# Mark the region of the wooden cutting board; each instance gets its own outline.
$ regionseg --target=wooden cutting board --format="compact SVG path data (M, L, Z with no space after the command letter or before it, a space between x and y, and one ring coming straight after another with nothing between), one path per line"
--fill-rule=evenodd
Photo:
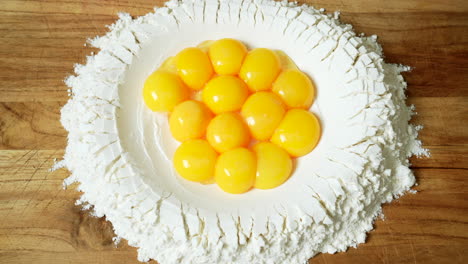
M68 99L63 79L72 72L74 63L83 63L93 49L83 46L87 38L106 33L104 25L111 24L117 17L117 12L124 11L136 16L152 11L153 5L161 5L163 1L97 0L2 0L0 6L0 263L136 263L136 249L128 246L124 240L116 249L112 242L113 233L111 225L103 219L94 218L73 204L80 194L73 189L62 190L62 181L70 174L64 169L53 172L48 171L56 159L61 159L66 145L66 133L59 123L60 109ZM319 254L309 263L468 263L468 11L468 2L464 0L439 1L377 0L318 0L303 1L331 12L340 10L343 21L354 25L357 32L378 35L388 61L413 66L413 71L407 74L409 103L415 104L419 115L414 118L414 123L426 125L420 137L432 153L432 158L412 159L414 170L418 180L418 194L410 194L384 207L385 220L378 220L366 243L346 252L333 255Z

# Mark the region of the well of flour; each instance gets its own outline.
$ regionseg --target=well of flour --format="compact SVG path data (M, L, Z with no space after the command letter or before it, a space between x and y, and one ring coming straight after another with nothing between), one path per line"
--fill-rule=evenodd
M155 259L161 263L304 263L319 252L334 253L363 242L376 217L381 214L381 205L407 192L415 182L408 160L411 155L427 155L417 138L418 127L408 124L413 110L405 104L405 83L400 73L408 68L383 62L381 48L374 37L358 37L349 25L341 24L337 18L305 5L265 0L189 0L173 1L145 16L134 19L123 13L107 35L90 40L91 44L102 51L88 58L86 65L76 65L75 75L67 78L66 83L71 89L71 98L62 110L62 123L69 133L66 153L61 164L71 171L71 176L65 180L65 186L79 181L78 189L84 193L77 203L92 208L97 217L105 216L113 225L117 238L126 238L131 246L138 247L139 261ZM141 88L145 79L166 58L187 47L208 39L217 39L225 37L239 39L251 48L265 47L284 51L314 80L317 88L317 98L312 110L322 120L323 136L317 148L308 155L298 159L294 174L284 185L270 191L254 190L242 195L230 195L212 186L204 186L175 177L171 161L177 142L170 136L166 117L147 110L141 98Z

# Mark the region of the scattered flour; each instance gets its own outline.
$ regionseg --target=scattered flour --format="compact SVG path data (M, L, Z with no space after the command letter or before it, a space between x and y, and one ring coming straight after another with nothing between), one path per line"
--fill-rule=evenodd
M416 181L409 167L408 157L428 154L417 138L419 128L409 124L414 109L405 104L405 83L400 73L410 68L386 63L382 60L382 50L375 37L358 37L350 25L341 24L338 19L339 13L328 15L310 6L266 0L174 0L150 14L134 19L123 13L106 35L89 41L101 52L87 58L86 65L75 65L75 75L65 79L72 96L62 110L61 122L69 134L64 159L54 168L67 167L72 175L64 181L66 186L78 181L78 189L84 193L76 203L92 210L97 217L105 216L114 226L117 244L121 237L137 248L139 261L154 259L162 263L303 263L320 252L334 253L363 243L376 218L382 216L381 203L387 203L409 191ZM166 117L146 110L141 99L141 87L146 77L167 57L186 47L195 45L205 40L231 36L245 42L249 47L264 47L284 50L313 80L317 87L317 98L312 109L322 120L323 135L319 145L311 154L299 159L291 179L281 186L271 191L253 190L244 195L229 195L212 186L192 184L175 175L170 159L176 144L168 132Z

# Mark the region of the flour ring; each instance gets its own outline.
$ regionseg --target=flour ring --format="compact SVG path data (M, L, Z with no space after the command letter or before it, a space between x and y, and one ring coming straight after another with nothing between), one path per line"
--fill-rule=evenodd
M75 74L65 81L72 90L72 97L62 110L62 123L69 133L69 141L64 159L66 166L73 174L64 183L80 182L78 189L84 193L77 203L92 206L95 216L104 216L112 222L117 236L128 240L129 244L138 248L139 260L155 259L163 263L304 263L317 253L342 251L363 242L375 219L381 212L381 205L408 191L415 181L407 159L414 154L426 154L417 138L417 128L408 124L413 110L406 106L404 91L406 84L400 74L406 67L384 63L382 52L374 37L358 37L349 25L341 24L339 20L311 7L284 2L243 0L235 1L168 1L165 7L155 8L155 12L135 19L124 13L106 35L91 40L91 44L101 51L88 58L86 65L76 65ZM170 159L178 143L170 136L166 116L152 112L145 107L141 98L141 88L146 77L166 59L184 48L224 37L239 39L252 48L262 47L282 50L315 81L318 96L311 109L322 121L323 135L317 148L306 156L298 159L294 174L284 185L270 191L254 190L242 195L228 195L214 185L206 186L188 182L175 175Z

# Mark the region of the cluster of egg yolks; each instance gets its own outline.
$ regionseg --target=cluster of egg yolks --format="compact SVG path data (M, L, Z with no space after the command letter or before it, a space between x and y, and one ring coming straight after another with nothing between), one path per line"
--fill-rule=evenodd
M200 46L184 49L173 58L166 60L159 69L149 76L144 86L143 95L146 105L153 111L170 112L169 123L171 132L175 139L181 142L173 157L174 166L179 175L188 180L207 184L214 181L225 192L236 194L243 193L254 187L260 189L271 189L283 184L289 177L293 168L292 158L306 155L317 145L320 135L320 125L318 119L308 111L314 100L314 86L310 79L298 69L284 53L263 48L254 49L250 51L239 41L231 39L203 42Z

